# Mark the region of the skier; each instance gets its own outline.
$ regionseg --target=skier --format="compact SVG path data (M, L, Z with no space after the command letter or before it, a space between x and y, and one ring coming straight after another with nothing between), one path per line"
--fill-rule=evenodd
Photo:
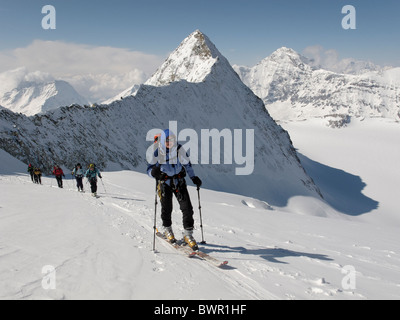
M33 168L33 171L32 171L34 179L34 183L38 184L42 184L41 179L42 173L40 169L38 168Z
M66 178L65 177L65 176L62 169L57 165L56 164L53 171L53 175L55 175L58 185L59 188L63 188L63 182L62 177Z
M75 177L77 184L78 191L84 192L83 187L83 178L85 174L84 169L83 171L82 167L80 163L78 163L73 170L71 174Z
M176 136L167 129L163 132L158 140L159 146L155 151L153 164L149 164L147 171L148 175L155 178L160 183L161 197L161 216L163 223L163 232L169 242L174 243L176 240L172 227L173 194L175 194L180 206L183 216L184 240L194 251L198 250L198 246L196 241L193 236L194 225L193 210L185 179L186 172L198 188L202 185L202 182L195 174L186 151L183 150L181 145L177 143Z
M161 134L158 134L154 136L154 140L155 148L158 148L161 136Z
M91 187L92 196L95 197L97 197L97 175L101 180L102 178L100 171L96 168L94 164L90 164L89 169L86 171L85 176L86 177L87 177L90 183Z
M31 163L30 165L29 163L28 167L27 172L30 174L32 182L34 182L34 175L33 170L34 172L34 168Z

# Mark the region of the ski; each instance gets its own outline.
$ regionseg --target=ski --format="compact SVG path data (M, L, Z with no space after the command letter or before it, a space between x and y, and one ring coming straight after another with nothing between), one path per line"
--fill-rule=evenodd
M181 241L178 241L178 239L175 243L171 243L165 236L165 235L157 231L156 234L158 237L162 239L171 246L176 249L180 252L187 256L191 258L195 257L196 255L194 251L188 247L181 245Z
M199 250L194 252L202 259L219 268L223 268L223 267L228 265L229 262L225 260L226 261L222 261L215 258Z
M214 266L219 267L217 268L222 268L227 265L228 265L228 261L221 261L211 256L210 255L199 250L198 251L194 251L182 241L178 240L174 243L169 242L165 236L162 233L158 232L155 234L161 239L162 239L178 251L190 258L198 257L199 258L209 263Z

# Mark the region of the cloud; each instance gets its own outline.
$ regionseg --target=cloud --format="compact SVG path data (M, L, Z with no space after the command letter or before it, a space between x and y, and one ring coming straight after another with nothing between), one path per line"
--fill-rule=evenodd
M339 54L337 50L331 49L326 50L321 45L316 45L314 46L309 46L303 50L303 55L311 60L311 65L317 68L321 68L338 73L349 74L361 74L372 71L379 71L383 69L381 67L369 61L355 60L357 59L349 58L339 59Z
M19 68L17 69L8 71L1 73L0 74L0 96L1 96L5 93L10 91L18 86L23 80L27 71L26 70L25 68Z
M125 73L119 74L104 73L98 74L75 75L75 76L66 78L66 81L70 83L74 88L80 88L81 92L86 92L86 97L90 97L92 102L101 102L115 96L135 84L139 84L144 83L148 76L142 71L136 69Z
M135 84L143 83L161 64L166 58L127 49L101 46L96 47L87 45L54 41L36 40L26 47L7 51L0 51L0 72L14 70L14 75L24 73L34 77L35 71L37 78L46 74L58 79L68 81L74 86L79 93L94 101L108 98L117 94Z
M23 82L30 81L28 82L44 83L49 82L54 80L54 77L47 73L41 72L40 71L30 72L24 67L23 67L1 73L0 74L0 96L7 92L8 92L16 88Z
M318 45L314 45L316 46L312 46L306 47L303 51L303 55L312 60L314 66L319 66L330 69L331 68L335 66L339 61L339 55L337 51L333 49L325 50L322 46Z

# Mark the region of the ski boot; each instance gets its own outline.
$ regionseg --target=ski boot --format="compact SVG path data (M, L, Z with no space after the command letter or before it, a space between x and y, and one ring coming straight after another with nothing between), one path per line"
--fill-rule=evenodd
M199 249L199 248L196 241L193 236L193 229L185 229L184 234L184 242L189 245L190 248L194 251L198 251Z
M176 239L173 232L172 227L164 227L164 231L163 233L164 235L170 243L175 243L176 241Z

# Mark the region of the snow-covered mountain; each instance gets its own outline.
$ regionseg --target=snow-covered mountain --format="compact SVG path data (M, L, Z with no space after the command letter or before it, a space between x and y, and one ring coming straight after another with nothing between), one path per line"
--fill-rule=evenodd
M56 81L44 82L23 81L17 87L1 96L0 97L0 104L14 112L21 113L30 116L37 114L44 113L50 110L56 109L63 106L68 106L72 104L77 104L84 105L90 102L77 93L75 89L68 83L64 81L54 80Z
M287 132L280 127L269 115L263 103L240 79L228 62L205 35L198 30L187 38L171 55L147 83L141 86L135 95L113 103L92 108L75 106L51 111L43 115L29 118L2 110L0 112L0 147L25 162L34 162L48 170L55 163L71 167L78 161L84 163L96 162L99 166L118 169L131 169L144 172L146 167L146 151L153 143L145 140L149 130L157 128L168 128L171 121L177 121L178 131L188 128L195 130L200 138L204 130L216 129L222 132L231 133L232 143L225 136L223 146L219 152L221 161L230 155L226 164L217 165L207 164L198 157L200 164L195 166L196 173L203 179L206 188L247 195L269 202L273 205L286 205L289 199L296 195L309 195L320 198L319 191L310 177L306 173L301 165ZM254 150L254 169L251 175L236 176L236 169L247 165L242 161L236 161L232 155L251 155ZM247 136L247 130L254 130L254 143ZM184 132L178 138L184 145L187 141ZM229 152L231 146L237 149ZM199 138L198 147L202 143Z
M235 80L236 76L232 71L232 69L226 58L222 55L211 41L203 34L198 29L184 40L176 50L175 49L164 63L152 76L146 83L147 85L158 86L168 85L173 82L177 82L183 80L193 83L199 83L212 78L215 80L229 80L230 85Z
M293 50L285 47L279 49L252 68L247 67L233 66L243 81L247 85L263 100L272 116L277 120L302 120L317 117L326 117L331 126L340 126L350 121L351 117L363 118L368 117L382 117L400 120L400 84L398 80L398 70L394 69L377 72L369 72L359 75L341 74L313 67L313 63Z
M193 83L198 83L203 81L210 73L213 66L219 58L223 58L225 66L229 63L217 50L213 44L207 38L203 36L201 32L195 32L193 35L185 39L173 52L166 60L163 64L145 83L146 85L157 86L162 86L167 85L173 82L177 82L183 80ZM109 104L113 102L136 94L140 86L141 85L134 85L116 96L104 102L104 104ZM216 52L211 52L212 49Z

